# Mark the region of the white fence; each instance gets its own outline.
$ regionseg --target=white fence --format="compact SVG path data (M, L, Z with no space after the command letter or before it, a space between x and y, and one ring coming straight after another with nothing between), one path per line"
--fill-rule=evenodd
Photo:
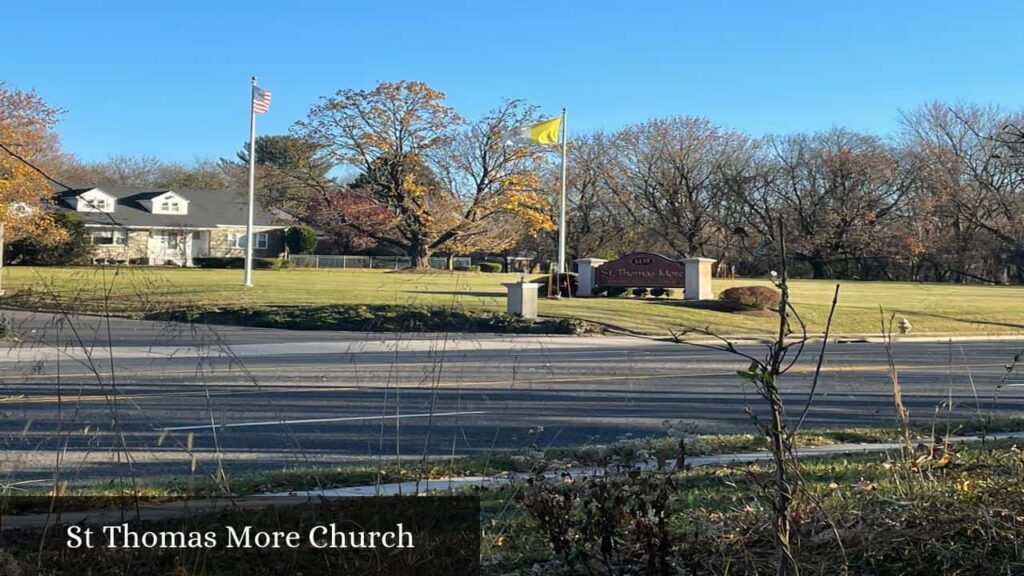
M363 256L341 255L302 255L292 254L287 257L297 268L384 269L395 270L410 267L412 263L411 257L399 256ZM447 260L443 257L431 257L430 266L436 269L447 269ZM453 262L454 268L467 267L471 265L471 259L467 257L454 257Z

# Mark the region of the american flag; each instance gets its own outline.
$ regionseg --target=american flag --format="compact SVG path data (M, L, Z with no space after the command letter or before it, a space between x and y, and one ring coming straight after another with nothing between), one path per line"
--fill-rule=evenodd
M266 113L269 109L271 102L271 92L254 86L253 89L253 95L252 104L253 110L257 113Z

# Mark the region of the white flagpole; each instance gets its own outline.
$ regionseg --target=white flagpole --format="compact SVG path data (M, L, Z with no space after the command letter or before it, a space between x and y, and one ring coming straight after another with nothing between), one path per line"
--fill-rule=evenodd
M253 235L254 205L255 159L255 128L256 114L254 106L257 79L254 75L251 79L252 83L250 102L251 113L250 124L250 131L248 195L247 223L246 232L244 274L244 286L253 287L252 276L252 257Z
M561 188L559 211L558 254L558 273L567 272L566 263L566 200L567 174L567 136L566 109L563 107L561 120L562 140Z

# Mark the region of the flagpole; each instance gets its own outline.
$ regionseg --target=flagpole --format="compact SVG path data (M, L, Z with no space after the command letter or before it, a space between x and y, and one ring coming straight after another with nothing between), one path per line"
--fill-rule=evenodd
M253 235L254 205L255 159L255 123L256 119L255 104L255 95L257 79L254 75L251 79L250 114L249 168L247 221L245 251L244 274L244 286L253 287L252 276L252 257Z
M558 253L558 272L563 273L568 271L566 267L566 200L567 178L567 138L566 109L563 107L561 120L562 140L561 183L561 190L559 210Z

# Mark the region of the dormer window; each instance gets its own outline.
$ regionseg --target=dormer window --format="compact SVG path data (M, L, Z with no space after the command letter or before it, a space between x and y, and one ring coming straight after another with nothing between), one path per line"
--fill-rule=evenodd
M80 212L98 212L111 213L115 211L116 198L99 188L92 188L78 193L66 201L75 209Z
M173 214L180 215L187 214L189 201L175 192L169 190L165 192L155 194L148 198L140 202L154 214Z

